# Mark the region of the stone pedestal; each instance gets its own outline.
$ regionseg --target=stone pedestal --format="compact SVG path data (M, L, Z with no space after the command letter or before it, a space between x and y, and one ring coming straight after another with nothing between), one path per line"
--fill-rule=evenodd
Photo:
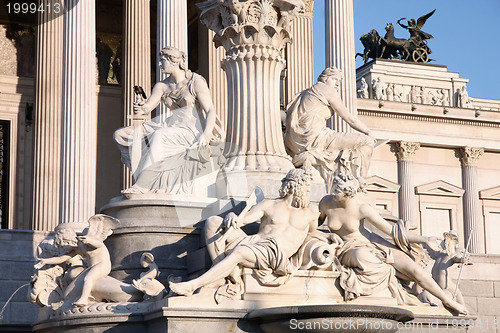
M283 307L262 309L254 311L249 314L249 318L258 318L260 321L260 327L264 333L289 332L323 332L350 333L364 332L365 333L393 333L398 331L398 324L406 322L414 319L414 315L410 311L402 309L389 307L342 304L336 305L315 305L292 307Z
M187 270L186 255L199 249L203 242L200 237L203 226L203 221L210 216L218 214L221 207L218 199L201 199L178 196L155 195L142 195L128 199L121 197L117 197L101 209L101 213L112 216L120 220L120 226L113 230L113 234L107 239L106 244L110 252L113 266L111 275L120 280L130 283L132 279L137 278L144 270L140 265L140 258L143 252L152 252L161 272L160 281L167 286L167 277L171 274L185 278L187 277Z

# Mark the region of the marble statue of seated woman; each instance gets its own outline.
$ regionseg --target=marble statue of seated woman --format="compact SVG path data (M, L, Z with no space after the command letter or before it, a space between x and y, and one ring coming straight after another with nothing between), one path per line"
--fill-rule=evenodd
M190 194L192 190L192 181L210 164L212 156L220 154L224 136L221 123L216 116L207 83L203 77L188 70L186 64L186 54L173 47L165 47L160 53L160 68L168 77L154 86L151 96L145 101L140 99L134 103L134 113L135 119L147 116L162 102L173 113L164 124L145 122L140 126L131 126L118 129L113 136L121 151L122 162L130 168L133 173L135 184L123 193L152 193Z

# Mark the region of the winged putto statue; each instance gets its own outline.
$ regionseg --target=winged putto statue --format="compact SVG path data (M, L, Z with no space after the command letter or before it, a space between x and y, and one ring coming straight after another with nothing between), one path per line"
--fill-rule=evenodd
M36 272L32 279L29 296L29 300L42 306L49 306L55 309L68 309L74 307L82 307L94 302L122 302L141 301L144 293L133 285L124 283L110 276L111 268L111 261L109 252L104 242L112 233L113 229L119 225L119 221L113 217L102 214L98 214L91 217L88 221L88 225L79 236L72 227L60 224L53 239L44 240L37 249L37 257L38 261L35 265Z

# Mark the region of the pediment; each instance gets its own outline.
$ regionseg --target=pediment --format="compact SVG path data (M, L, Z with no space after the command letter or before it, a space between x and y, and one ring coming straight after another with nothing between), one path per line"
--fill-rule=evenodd
M500 186L497 186L492 188L479 191L479 195L480 199L496 200L500 200Z
M465 191L465 190L461 188L441 180L430 183L418 186L415 189L415 193L419 195L426 195L445 196L458 197L462 197Z
M399 191L400 185L398 184L378 176L372 176L367 178L366 179L367 187L367 191L374 192L383 192L396 193Z

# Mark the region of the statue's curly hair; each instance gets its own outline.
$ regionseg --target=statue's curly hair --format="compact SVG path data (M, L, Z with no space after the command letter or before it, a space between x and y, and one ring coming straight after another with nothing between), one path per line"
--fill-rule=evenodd
M170 46L169 46L164 48L159 53L160 57L164 57L166 58L173 63L178 64L181 70L187 70L187 57L186 53L174 47Z
M309 200L303 190L303 186L309 186L312 179L312 175L309 170L299 169L291 169L287 174L282 180L282 184L279 190L279 194L281 198L283 198L288 195L293 195L293 200L292 204L297 207L301 208L305 207L309 204Z
M328 67L324 69L322 73L319 75L318 80L320 82L326 82L328 78L333 77L337 77L340 79L342 79L342 70L338 69L337 68L332 66L333 67Z
M359 190L360 186L359 181L355 177L348 173L339 173L334 177L333 182L333 192L336 192L338 190L342 191L347 197L354 197Z
M71 228L65 227L58 230L57 231L55 237L54 244L58 247L62 247L65 245L77 246L77 237L76 232Z

